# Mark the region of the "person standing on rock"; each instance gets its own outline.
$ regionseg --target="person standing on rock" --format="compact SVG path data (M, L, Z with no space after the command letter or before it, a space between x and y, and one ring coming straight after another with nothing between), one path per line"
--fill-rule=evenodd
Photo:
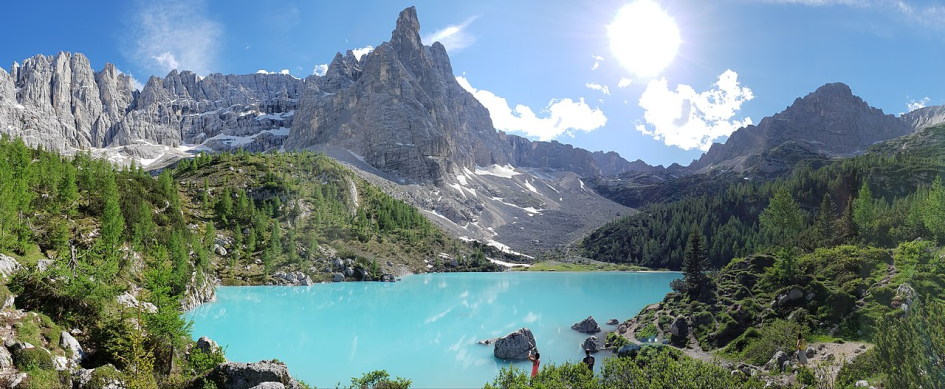
M533 378L538 374L540 361L540 353L536 352L533 355L530 350L528 358L532 363L532 368L531 377Z
M796 343L798 361L801 366L806 366L807 364L806 346L807 346L806 340L803 338L800 332L798 332L797 337L797 345Z
M591 372L593 374L594 369L595 359L591 354L589 349L585 349L585 357L583 360L583 362L588 368Z

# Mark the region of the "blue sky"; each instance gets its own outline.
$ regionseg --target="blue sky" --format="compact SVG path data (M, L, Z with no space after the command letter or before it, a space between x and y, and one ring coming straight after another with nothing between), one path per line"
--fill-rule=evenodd
M643 0L564 1L550 0L405 1L197 0L83 2L37 0L6 4L0 62L4 68L33 55L68 51L85 53L98 71L107 61L144 83L151 74L163 76L174 66L204 74L287 70L298 78L310 75L340 51L376 46L389 38L399 11L415 4L425 45L438 36L447 47L456 76L491 110L497 128L539 139L554 139L591 150L616 151L629 160L640 159L652 164L690 163L713 142L723 142L732 130L777 112L826 82L845 82L870 104L896 116L919 105L945 105L945 3L926 0ZM666 30L660 25L634 29L613 21L621 9L639 1L658 8L661 16L672 21L678 31L678 47L667 67L643 75L616 59L629 52L611 50L612 35L623 48L655 42L665 48ZM636 58L652 58L636 51L627 54Z

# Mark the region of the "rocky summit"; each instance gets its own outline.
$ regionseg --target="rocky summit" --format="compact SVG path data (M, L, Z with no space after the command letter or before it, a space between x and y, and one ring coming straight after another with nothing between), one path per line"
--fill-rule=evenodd
M840 83L826 84L804 97L796 99L793 104L780 113L765 118L756 126L751 125L735 131L724 144L713 144L707 153L688 167L689 172L696 173L718 168L742 171L757 168L770 170L783 169L772 155L771 151L781 148L780 154L805 154L831 157L859 155L874 144L908 134L914 131L941 123L945 120L942 107L928 107L897 117L870 106L859 97L854 95L847 85Z

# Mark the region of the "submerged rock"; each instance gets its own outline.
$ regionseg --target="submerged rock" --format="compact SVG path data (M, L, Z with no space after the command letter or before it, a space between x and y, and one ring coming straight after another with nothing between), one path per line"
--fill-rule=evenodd
M527 359L530 352L537 351L535 339L530 329L526 328L522 328L518 330L498 339L494 343L494 357L502 359Z

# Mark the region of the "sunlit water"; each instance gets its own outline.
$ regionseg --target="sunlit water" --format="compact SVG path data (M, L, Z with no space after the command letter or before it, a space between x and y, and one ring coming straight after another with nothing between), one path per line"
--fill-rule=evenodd
M229 360L249 362L276 358L286 363L294 376L320 388L350 383L350 378L372 370L385 369L392 375L412 379L414 388L450 388L481 387L494 378L500 368L511 363L493 358L493 347L477 344L479 340L499 337L522 327L529 327L535 335L543 364L583 359L581 344L588 336L571 329L571 325L592 314L604 331L613 331L616 327L604 324L610 318L626 320L649 304L660 301L669 290L669 283L680 273L629 273L625 272L541 273L508 272L504 273L463 273L412 275L394 283L335 283L301 287L222 287L217 289L217 301L200 306L187 314L194 322L194 337L208 336L224 346ZM530 371L530 361L513 363ZM605 354L598 354L598 369Z

